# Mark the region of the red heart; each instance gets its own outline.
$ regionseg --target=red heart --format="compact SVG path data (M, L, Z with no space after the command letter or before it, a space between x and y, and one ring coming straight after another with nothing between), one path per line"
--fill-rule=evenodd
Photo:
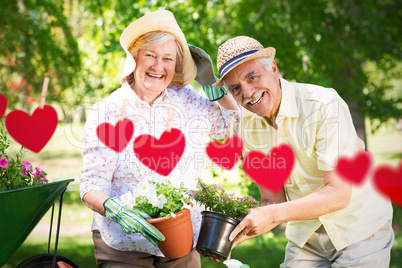
M258 185L273 191L276 192L280 191L283 186L286 182L293 169L295 161L295 156L292 148L288 144L283 144L278 147L274 147L267 155L259 151L251 151L244 156L243 167L247 175Z
M127 119L123 119L125 120L120 120L116 123L116 127L108 123L104 123L100 124L97 128L97 135L100 140L107 146L117 152L122 152L125 148L129 142L132 136L134 131L134 127L132 122Z
M241 156L243 148L243 143L240 137L235 135L228 139L223 143L216 141L212 141L207 145L206 149L206 153L211 160L211 161L224 168L229 170L232 169Z
M0 119L1 119L5 112L7 107L7 100L4 95L0 94Z
M6 118L5 123L8 132L13 139L28 149L38 154L48 142L53 135L57 127L58 119L57 112L52 106L44 105L43 109L39 108L35 109L31 116L25 112L20 110L15 110L9 113Z
M363 183L369 172L372 165L372 159L370 153L365 151L361 151L355 155L356 156L350 159L345 157L339 158L338 163L336 167L336 172L343 178L357 185Z
M374 174L374 184L378 190L382 193L387 196L399 206L402 206L402 161L399 162L399 167L393 169L391 166L383 165L377 168Z
M134 142L134 149L136 156L144 165L162 175L167 176L175 167L179 161L184 151L185 147L185 138L182 132L178 129L172 128L170 132L166 131L161 135L160 139L156 139L150 135L141 135L136 138Z

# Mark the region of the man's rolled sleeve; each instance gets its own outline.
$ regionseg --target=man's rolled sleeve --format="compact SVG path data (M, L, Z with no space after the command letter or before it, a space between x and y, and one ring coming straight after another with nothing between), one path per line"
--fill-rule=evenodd
M316 148L318 169L325 171L335 170L339 157L350 157L354 155L359 151L364 149L364 144L358 137L354 127L350 112L345 102L339 98L336 98L321 107L319 114L319 119Z

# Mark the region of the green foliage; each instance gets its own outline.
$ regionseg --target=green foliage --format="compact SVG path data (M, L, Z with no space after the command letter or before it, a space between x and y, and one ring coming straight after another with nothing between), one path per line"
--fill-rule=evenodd
M204 184L200 179L198 182L197 190L189 190L189 194L192 199L203 205L208 209L212 211L219 212L231 216L235 218L245 217L249 212L251 208L255 208L261 204L251 196L246 195L242 197L236 197L234 193L225 193L225 189L215 184L211 185Z
M276 59L279 69L286 79L300 82L317 84L335 88L347 102L357 103L360 112L372 119L379 119L380 125L391 118L399 118L401 114L400 100L402 96L402 92L397 90L400 86L401 37L398 33L399 29L401 12L400 4L396 0L384 1L290 1L270 1L248 0L226 1L221 0L205 1L196 0L182 1L170 1L166 8L173 12L189 43L203 48L215 62L218 46L228 39L238 35L247 35L257 39L265 46L274 46L277 50ZM133 3L107 1L101 4L88 0L79 4L93 16L93 20L104 20L105 14L114 14L114 17L107 16L109 23L100 23L99 27L94 24L92 38L98 39L102 36L98 52L107 58L111 55L125 57L117 39L128 24L150 11L165 7L166 3L162 1L137 1ZM366 67L369 61L375 65L369 72ZM384 79L374 79L378 73L383 74ZM115 61L117 67L122 64Z
M9 156L7 152L10 143L7 132L5 128L4 120L2 119L0 122L0 191L15 189L39 184L48 182L45 176L48 175L37 167L34 174L32 166L29 162L22 160L24 159L23 154L28 151L22 146L19 151L15 155Z
M8 90L7 98L11 109L18 103L28 109L32 98L38 98L44 78L50 76L48 101L61 101L63 90L74 87L81 64L77 42L73 36L71 28L64 14L63 1L49 0L38 1L34 0L5 0L0 2L0 84L0 91Z
M38 97L44 76L51 77L47 100L76 105L97 100L104 97L119 86L120 73L123 67L125 56L119 42L120 34L129 24L147 13L164 7L173 12L189 43L202 48L216 61L218 46L228 39L240 35L247 35L259 40L265 47L272 46L277 49L276 59L279 69L285 78L289 80L335 88L346 101L357 104L362 114L382 124L392 118L398 119L401 115L401 56L402 38L400 34L402 10L399 2L395 0L381 1L310 1L208 0L171 0L167 6L165 1L112 1L74 0L64 1L6 0L0 2L0 82L1 90L10 89L12 94L6 96L12 108L18 103L26 107L28 102L17 95ZM67 109L62 105L63 113L68 113Z

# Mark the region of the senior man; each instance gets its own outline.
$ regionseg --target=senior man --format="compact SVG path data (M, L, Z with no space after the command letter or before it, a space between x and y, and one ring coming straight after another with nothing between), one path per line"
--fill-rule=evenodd
M336 174L335 167L339 157L353 156L364 149L364 144L357 136L348 107L334 89L314 85L289 82L282 78L274 58L276 50L272 47L264 48L257 40L244 36L239 36L229 40L219 47L217 65L221 77L213 86L224 85L240 105L244 108L240 132L246 151L257 150L267 153L274 147L282 143L290 144L295 154L296 161L293 171L281 191L275 192L259 187L263 205L252 210L232 232L230 239L235 240L234 246L246 240L268 232L282 222L288 222L285 233L289 241L287 245L285 259L281 267L389 267L390 252L394 239L392 227L392 204L376 192L368 179L362 186L353 186ZM276 178L266 177L272 181Z

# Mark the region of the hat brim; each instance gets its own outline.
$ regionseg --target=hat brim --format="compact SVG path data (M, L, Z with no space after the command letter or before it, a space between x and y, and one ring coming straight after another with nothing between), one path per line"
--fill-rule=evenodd
M127 57L124 69L122 73L121 82L128 75L134 71L136 65L134 59L128 50L131 44L142 35L150 32L159 31L166 32L172 34L178 42L181 47L183 52L182 73L180 74L176 73L172 79L172 83L177 83L187 85L191 83L195 79L197 72L196 66L193 60L185 37L182 31L171 12L166 10L157 10L142 17L131 23L123 32L120 38L120 43L127 55ZM133 59L128 59L129 56Z
M275 48L271 47L267 47L269 48L264 48L252 54L248 57L239 62L226 71L225 74L222 75L219 80L218 80L212 85L215 87L219 86L223 86L223 80L226 75L232 70L238 66L246 62L254 59L267 57L272 58L276 57L275 56L276 51Z

